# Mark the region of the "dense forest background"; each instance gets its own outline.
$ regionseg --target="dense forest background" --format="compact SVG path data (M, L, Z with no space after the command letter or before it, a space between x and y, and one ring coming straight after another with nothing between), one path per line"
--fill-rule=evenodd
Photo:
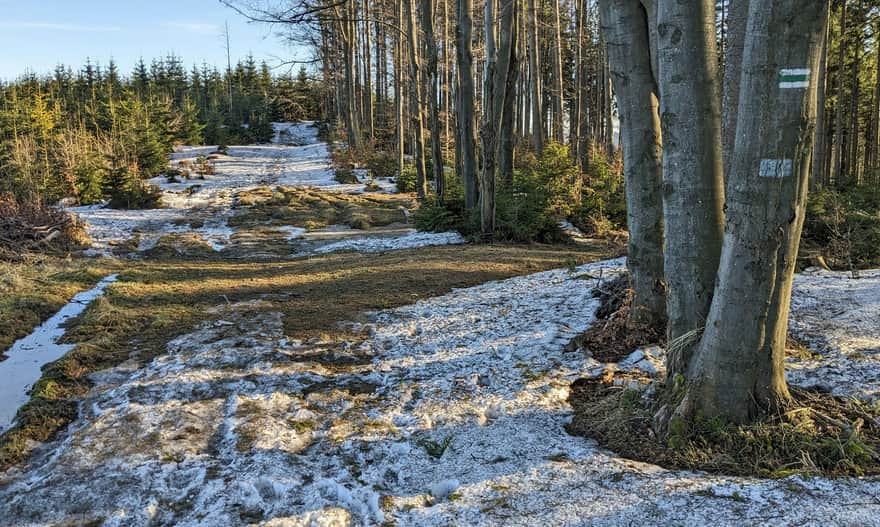
M128 76L121 73L111 60L105 68L88 62L76 71L68 66L58 66L52 75L28 74L0 86L0 191L20 203L56 202L65 197L78 204L91 204L116 197L133 204L150 199L150 189L141 182L166 171L168 155L176 144L245 144L268 141L273 133L270 122L280 120L294 121L319 115L316 83L302 70L297 74L273 75L265 61L259 64L250 56L225 71L204 65L187 70L180 57L170 56L146 64L142 59Z
M0 188L6 202L55 204L63 197L81 205L107 200L124 206L156 206L156 199L141 181L162 173L173 144L235 144L267 141L273 120L317 119L329 123L328 137L341 146L335 158L340 170L365 167L376 177L395 177L401 190L417 192L423 204L415 220L422 229L457 229L476 238L551 241L560 237L559 222L565 219L592 236L626 228L625 192L617 133L618 115L596 0L521 0L499 4L477 0L347 0L329 3L293 2L281 12L261 0L228 0L223 3L250 19L283 28L287 39L312 54L296 74L277 74L251 56L222 71L206 65L189 69L175 56L138 65L126 76L113 65L59 66L52 75L29 74L0 86ZM820 81L820 98L804 252L820 255L835 267L867 266L880 259L880 37L880 5L868 0L833 1ZM718 61L726 77L729 35L744 23L726 0L717 2ZM725 100L732 88L722 81Z

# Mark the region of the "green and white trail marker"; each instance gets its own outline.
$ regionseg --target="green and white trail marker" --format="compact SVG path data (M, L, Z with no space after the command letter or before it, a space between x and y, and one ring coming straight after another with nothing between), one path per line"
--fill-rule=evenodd
M801 68L799 69L784 69L780 70L779 85L779 89L800 89L809 87L809 83L810 69Z

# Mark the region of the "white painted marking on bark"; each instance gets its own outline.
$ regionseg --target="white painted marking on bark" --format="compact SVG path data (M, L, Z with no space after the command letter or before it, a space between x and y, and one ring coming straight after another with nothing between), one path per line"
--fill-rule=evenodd
M792 171L792 159L762 159L760 162L759 175L762 177L777 178L781 178L790 176Z
M781 89L799 89L809 87L809 83L810 69L804 68L799 68L797 69L781 69L779 87Z

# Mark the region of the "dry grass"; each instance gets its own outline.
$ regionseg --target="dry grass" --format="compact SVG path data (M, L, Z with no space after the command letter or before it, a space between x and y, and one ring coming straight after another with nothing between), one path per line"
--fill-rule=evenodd
M617 256L617 246L569 247L486 245L435 247L378 254L345 253L291 261L246 262L226 261L128 261L118 280L101 300L92 304L66 337L78 346L60 360L49 366L35 387L31 401L20 411L17 427L0 438L0 470L25 458L28 441L46 441L76 417L76 402L89 388L87 374L119 364L133 356L144 362L163 352L169 339L192 330L197 323L211 317L208 309L229 302L263 300L254 310L282 311L287 336L304 339L317 336L333 341L351 338L338 323L357 319L366 311L391 308L489 281Z
M348 194L325 192L312 188L276 187L278 188L262 188L240 193L238 197L238 207L243 208L228 222L233 226L260 225L289 225L313 230L331 225L346 225L358 229L368 229L372 226L378 226L407 221L403 211L412 209L417 205L413 195L399 194Z
M104 260L75 260L36 255L26 255L16 262L0 261L0 361L6 357L2 353L9 348L14 341L31 333L35 327L48 318L68 302L76 293L91 288L102 278L111 272L116 265L112 262Z

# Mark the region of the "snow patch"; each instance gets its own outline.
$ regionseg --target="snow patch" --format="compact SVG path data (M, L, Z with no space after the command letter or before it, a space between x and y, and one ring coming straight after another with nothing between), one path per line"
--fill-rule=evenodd
M318 340L302 343L284 336L281 314L253 310L253 304L222 306L211 312L217 317L169 343L168 352L143 368L119 375L94 389L81 406L82 418L62 437L19 471L7 473L0 489L0 515L12 524L81 521L83 509L106 518L105 525L168 524L214 526L252 523L270 525L375 525L385 521L401 525L687 525L878 525L880 480L798 478L767 480L665 470L653 465L621 459L586 440L563 432L572 412L566 403L570 380L600 372L596 362L562 350L569 339L590 325L598 302L589 292L594 283L577 277L620 270L624 260L611 260L569 270L557 270L490 283L375 314L358 326L364 336L349 345L370 362L343 367L307 357L334 357L339 345ZM842 301L859 300L868 314L877 301L871 280L843 284L841 275L807 279L802 292L800 275L795 285L793 319L803 318L803 334L812 335L806 316L831 317ZM836 336L845 343L845 331L877 332L852 314ZM644 348L628 358L635 368L662 356L660 349ZM851 387L872 392L879 384L870 379Z
M104 278L93 288L75 295L72 300L54 315L39 326L29 335L15 342L7 352L8 358L0 363L0 379L4 379L0 386L0 433L12 427L17 410L30 399L30 390L42 375L42 366L59 359L75 346L71 344L62 344L58 342L65 333L64 324L82 313L92 301L103 295L107 287L117 280L118 275L113 274Z

